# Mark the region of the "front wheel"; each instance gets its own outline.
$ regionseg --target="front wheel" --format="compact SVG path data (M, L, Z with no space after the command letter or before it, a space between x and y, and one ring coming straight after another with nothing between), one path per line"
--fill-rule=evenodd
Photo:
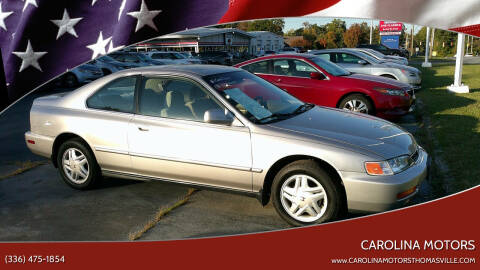
M346 97L340 102L339 107L340 109L349 110L349 111L362 113L369 114L374 114L374 107L369 99L362 95L358 94L354 94Z
M285 221L294 226L299 226L317 224L333 220L339 216L342 208L342 198L340 189L333 179L325 170L312 160L301 160L292 163L283 168L276 176L272 185L272 196L273 204L277 212Z
M98 182L101 175L98 165L92 153L81 140L74 139L64 142L60 147L57 156L57 161L59 173L63 180L70 186L74 188L83 190L92 188Z

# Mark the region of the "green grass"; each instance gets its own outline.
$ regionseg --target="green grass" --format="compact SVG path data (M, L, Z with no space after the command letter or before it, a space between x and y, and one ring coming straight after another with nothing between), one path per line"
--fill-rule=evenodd
M480 65L464 65L463 74L463 82L470 87L470 93L466 94L455 94L447 91L446 87L453 83L454 65L442 65L427 69L419 67L423 73L423 89L417 95L423 103L424 107L421 113L427 114L431 121L430 133L435 137L441 150L441 157L447 164L454 181L451 184L452 191L460 191L480 184Z

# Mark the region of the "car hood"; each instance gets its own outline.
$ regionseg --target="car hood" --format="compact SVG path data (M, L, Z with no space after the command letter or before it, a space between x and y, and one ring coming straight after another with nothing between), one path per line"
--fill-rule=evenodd
M371 75L356 73L352 73L352 74L348 76L348 78L352 78L362 80L379 83L391 85L398 88L403 89L409 87L409 85L407 84L393 79L380 76Z
M309 140L319 141L323 143L335 144L343 148L349 148L355 151L361 150L372 153L385 159L406 155L412 155L417 149L417 144L412 135L393 123L372 116L336 109L316 106L306 112L285 120L269 124L269 126L283 131L298 138L299 136Z
M419 73L419 70L417 68L404 65L391 62L382 62L381 64L386 66L388 67L401 69L417 73Z

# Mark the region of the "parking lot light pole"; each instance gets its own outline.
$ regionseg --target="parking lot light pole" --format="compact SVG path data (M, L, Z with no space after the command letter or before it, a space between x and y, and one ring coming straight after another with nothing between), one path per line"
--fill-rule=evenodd
M469 93L469 88L467 85L463 85L461 81L462 81L463 62L465 50L465 34L459 33L458 34L457 44L456 63L454 79L454 83L450 86L446 88L451 92L460 93Z
M430 37L430 27L427 27L426 32L425 56L425 60L422 64L422 67L432 67L432 64L428 61L429 59L429 55L430 47L429 49Z

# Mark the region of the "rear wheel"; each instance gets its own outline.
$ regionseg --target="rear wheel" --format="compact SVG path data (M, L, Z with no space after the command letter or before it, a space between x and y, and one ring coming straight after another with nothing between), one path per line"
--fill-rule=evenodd
M99 166L90 150L86 147L82 141L78 139L73 139L65 142L60 146L57 155L57 161L59 173L63 180L70 186L76 189L81 189L81 190L93 188L101 177Z
M74 87L78 85L78 80L76 76L72 73L68 73L64 75L63 80L63 85L67 87Z
M102 71L104 76L108 75L112 73L109 69L103 68Z
M339 107L340 108L346 110L368 114L374 114L374 107L369 99L364 96L360 94L353 94L346 97L340 102Z
M342 203L342 198L340 189L333 179L325 170L312 160L298 160L286 166L276 175L272 185L272 198L273 204L277 212L285 221L294 226L299 226L322 223L333 220L340 215Z

